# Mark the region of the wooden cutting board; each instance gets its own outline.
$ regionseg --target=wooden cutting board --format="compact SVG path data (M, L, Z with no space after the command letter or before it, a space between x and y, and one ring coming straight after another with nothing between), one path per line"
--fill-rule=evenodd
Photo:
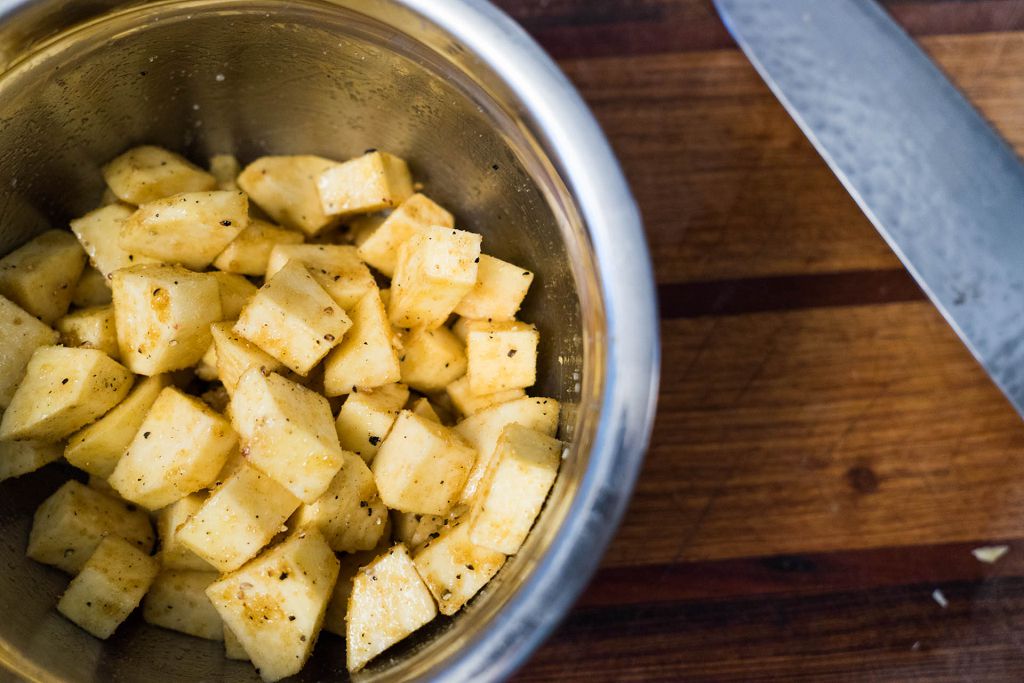
M664 349L662 388L652 446L629 512L595 579L567 620L517 677L531 680L947 680L1024 681L1024 424L971 358L734 46L707 0L501 0L501 4L558 60L604 125L639 199L658 277ZM1020 0L891 0L885 4L1018 149L1024 150L1024 3ZM995 565L980 563L970 551L999 543L1010 549Z

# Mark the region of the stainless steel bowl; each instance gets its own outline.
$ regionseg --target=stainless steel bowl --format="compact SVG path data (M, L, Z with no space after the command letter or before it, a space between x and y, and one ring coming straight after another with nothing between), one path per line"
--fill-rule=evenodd
M435 199L455 209L460 227L484 233L486 251L533 268L539 274L523 315L540 326L545 342L538 391L565 403L560 435L571 443L552 496L524 548L457 618L439 620L370 667L365 678L501 679L515 670L564 615L593 572L623 512L640 466L653 417L659 361L657 318L650 265L637 208L604 136L569 82L520 28L493 7L475 0L176 0L129 5L115 0L0 0L0 254L40 231L91 209L101 195L98 166L128 146L146 141L167 146L199 159L228 150L247 160L262 154L309 152L342 159L374 146L406 156ZM36 681L258 680L251 667L223 659L220 645L129 622L105 645L58 616L53 607L68 578L23 557L32 511L66 473L53 468L0 486L0 675ZM325 634L301 681L344 679L341 641Z

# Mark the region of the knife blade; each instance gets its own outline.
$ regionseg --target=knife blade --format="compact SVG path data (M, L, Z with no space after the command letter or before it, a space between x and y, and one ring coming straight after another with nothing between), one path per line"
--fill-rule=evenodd
M714 0L725 24L757 70L858 204L1017 410L1024 416L1024 167L1017 155L917 45L874 0Z

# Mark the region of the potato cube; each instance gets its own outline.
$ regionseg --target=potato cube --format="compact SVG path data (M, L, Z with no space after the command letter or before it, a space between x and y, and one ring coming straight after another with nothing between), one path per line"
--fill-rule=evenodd
M207 593L223 620L239 639L264 681L274 681L298 673L308 660L321 628L326 608L339 571L339 563L327 543L315 528L300 530L277 546L209 587Z
M206 594L207 588L219 579L217 572L164 570L156 577L143 603L143 618L147 623L201 638L217 641L223 640L223 621Z
M127 506L136 507L135 505L124 500L109 484L106 479L98 477L94 475L89 475L87 481L88 487Z
M526 392L521 388L512 389L481 395L474 394L470 386L468 376L463 376L446 387L447 394L455 408L464 416L470 416L488 407L524 397Z
M414 194L406 200L376 227L359 245L359 255L367 263L389 278L393 276L397 261L398 247L414 234L429 226L454 227L454 217L446 210L422 194Z
M352 453L345 452L343 465L325 493L314 503L301 506L292 521L295 528L313 525L320 529L331 548L337 552L353 552L372 549L378 544L385 529L388 511L379 496L373 475L360 457Z
M90 263L105 277L109 278L110 274L121 268L154 263L158 261L135 250L123 248L120 243L120 237L122 226L134 213L133 209L122 204L112 204L95 210L79 218L72 220L70 224L71 229L88 255Z
M349 395L337 416L336 429L342 449L358 454L365 462L370 462L379 449L380 444L388 434L399 412L408 400L409 390L403 385L395 384L381 387L371 391L360 391Z
M73 480L67 482L39 506L35 513L26 554L33 560L56 567L70 574L77 574L104 537L111 536L120 537L148 554L153 548L154 536L148 515L133 505L119 501Z
M476 448L478 457L462 493L462 501L466 502L472 498L492 459L500 434L509 424L519 424L538 431L549 436L554 436L557 431L560 405L556 400L548 398L526 397L488 407L463 420L455 427L455 431L467 442Z
M212 343L203 356L196 365L194 369L195 376L201 380L207 382L213 382L218 381L217 356L215 345Z
M354 578L346 619L347 668L351 672L358 671L379 654L432 620L437 615L437 609L429 590L420 577L405 545L397 544L358 572Z
M254 202L279 224L302 232L308 236L312 236L336 224L339 219L325 215L322 208L316 182L321 173L334 165L333 161L314 156L271 156L258 159L244 169L237 179L238 186L247 193Z
M339 572L334 589L328 603L323 623L323 630L345 637L346 630L345 621L354 578L361 568L371 562L379 555L387 550L386 545L384 548L339 555Z
M487 471L479 487L479 496L471 512L469 537L473 543L510 555L519 551L541 509L555 479L561 461L562 443L547 435L519 424L511 424L503 430Z
M370 237L383 223L386 217L380 214L373 214L371 215L362 215L348 219L348 235L353 243L358 247L362 246ZM360 253L360 258L366 260Z
M126 618L137 608L159 571L159 565L156 560L122 539L108 536L98 546L79 574L73 579L57 605L58 610L70 620L97 638L107 639Z
M100 207L106 206L120 202L120 200L109 187L105 187L98 205Z
M166 387L159 395L151 407L135 436L109 478L110 483L122 497L152 510L157 510L210 485L214 481L237 442L238 437L227 420L213 411L203 402L172 387Z
M241 170L240 164L237 158L231 154L216 154L211 157L209 163L209 173L213 175L217 182L217 189L225 191L236 191L239 189L237 183L237 177Z
M270 223L258 219L252 221L215 259L213 265L222 271L253 276L265 276L271 252L276 246L300 244L304 241L303 235L298 232L278 227Z
M50 325L67 312L74 294L76 285L86 263L86 254L72 235L63 231L49 230L0 259L0 295L6 297L45 324Z
M324 290L300 262L291 260L267 282L245 308L233 330L299 374L306 375L333 348L338 344L351 326L351 321L338 304Z
M455 309L455 313L466 318L486 319L496 321L509 321L513 320L521 305L534 278L533 273L515 265L481 253L478 267L477 282Z
M206 499L205 494L195 493L185 497L159 511L156 522L158 536L160 540L160 550L159 557L161 566L167 569L205 571L216 571L213 566L201 558L182 542L178 535L180 529L200 510Z
M532 386L536 381L537 349L539 341L539 334L534 326L518 322L508 322L491 324L485 328L470 330L467 335L466 352L468 362L467 375L472 392L479 395Z
M453 229L430 227L412 236L400 246L391 291L389 314L391 322L400 327L433 329L443 325L464 296L473 288L477 277L477 260L480 254L481 236L476 234Z
M366 265L359 259L356 249L350 245L320 244L303 244L289 245L276 245L271 252L267 266L266 277L271 278L291 260L297 260L304 264L316 280L345 311L355 306L366 293L376 288L375 280Z
M393 536L396 541L404 543L407 547L416 548L432 538L437 538L466 508L462 506L454 508L451 514L444 516L392 511L392 520Z
M300 501L274 480L242 460L235 471L217 487L203 504L179 530L177 539L222 572L233 571L260 552L282 528L283 524L299 505Z
M24 379L19 385L0 423L0 439L59 441L100 417L120 402L130 391L133 377L128 370L102 352L92 349L67 348L58 346L42 346L34 352L27 365Z
M216 374L228 392L233 393L241 376L251 367L255 367L266 373L282 370L283 364L233 331L233 322L221 322L211 326L215 350Z
M0 295L0 329L4 329L4 344L0 345L0 409L9 406L18 385L24 376L27 364L35 351L40 347L56 344L59 337L58 333L36 319L14 303Z
M155 146L140 146L123 153L103 167L102 172L108 186L118 198L130 204L138 205L179 193L212 190L217 186L215 178L177 154Z
M225 656L229 659L239 661L250 661L250 657L237 637L231 629L225 623L224 629Z
M416 568L437 602L441 613L445 615L453 615L481 589L497 572L503 565L506 558L504 554L478 545L470 540L470 524L457 520L438 536L427 541L422 547L415 550L413 558Z
M415 414L428 420L441 424L442 421L432 404L426 397L422 397L413 402L409 409Z
M403 337L403 350L400 359L401 378L402 382L423 393L430 393L442 391L451 383L467 373L467 357L463 345L451 331L443 327L435 329L416 329Z
M115 318L121 357L133 372L149 376L193 366L207 351L212 341L209 325L222 319L219 284L211 274L196 273L177 266L145 265L116 271L112 278Z
M398 356L392 344L392 329L377 290L373 287L349 312L353 324L342 341L326 358L324 365L324 391L327 396L334 396L347 394L357 389L377 387L398 382L402 375Z
M237 320L245 306L258 292L258 288L243 276L236 274L216 271L210 274L217 280L220 292L222 315L223 320Z
M243 374L232 398L232 419L243 439L243 444L249 462L273 478L305 503L312 503L324 493L342 465L343 456L328 403L322 396L275 373L264 376L258 368L251 368Z
M112 474L117 463L131 442L160 392L169 384L169 379L165 374L143 379L135 385L125 399L100 419L71 436L64 451L64 455L68 462L82 470L105 480Z
M382 499L388 507L406 512L442 515L448 512L457 501L476 458L476 452L462 441L452 430L403 410L372 461L372 470Z
M59 444L55 444L37 441L0 441L0 482L27 474L37 470L61 457L63 450Z
M391 154L375 151L339 164L335 164L323 171L317 179L317 186L324 213L331 216L347 216L360 213L369 213L398 206L413 194L412 182L408 166L404 160Z
M72 305L83 308L106 305L112 303L112 293L109 282L100 271L91 266L86 266L75 288L72 300Z
M66 346L98 349L115 360L119 359L119 351L113 307L108 305L74 311L57 320L55 325L61 336L61 343Z

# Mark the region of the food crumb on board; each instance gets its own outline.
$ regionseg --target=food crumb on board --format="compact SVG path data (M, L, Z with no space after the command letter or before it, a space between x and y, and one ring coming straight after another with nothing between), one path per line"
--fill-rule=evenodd
M976 548L971 551L972 555L979 561L988 564L994 564L1002 558L1009 550L1009 546L1005 545L995 545Z
M935 589L932 593L932 597L939 606L944 609L947 608L949 603L944 594L940 589Z

